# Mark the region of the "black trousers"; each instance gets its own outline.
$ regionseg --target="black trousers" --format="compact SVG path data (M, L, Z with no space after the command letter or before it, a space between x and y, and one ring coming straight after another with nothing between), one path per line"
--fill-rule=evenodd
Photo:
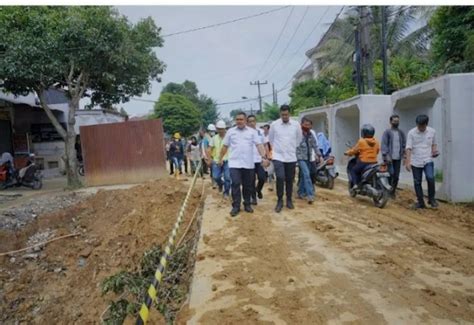
M398 185L400 172L401 166L401 160L392 160L390 164L389 165L390 179L390 183L392 187L392 191L394 194Z
M261 163L255 163L255 173L257 180L257 185L252 193L252 198L255 199L256 199L256 194L259 192L261 192L265 183L266 177L266 173Z
M174 164L171 158L169 159L170 169L170 173L171 175L174 174Z
M277 182L276 180L277 193L278 201L283 199L284 190L286 190L286 194L287 200L292 200L293 186L295 175L296 162L285 163L277 160L273 160Z
M255 169L235 168L230 168L231 184L232 200L232 204L233 208L240 209L242 198L242 192L243 194L243 198L244 206L250 206L251 202L251 196L254 191L255 187Z

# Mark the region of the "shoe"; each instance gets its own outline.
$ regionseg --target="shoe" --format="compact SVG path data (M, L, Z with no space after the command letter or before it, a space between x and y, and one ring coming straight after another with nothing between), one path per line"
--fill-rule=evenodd
M290 209L294 209L295 208L291 200L287 200L287 208Z
M298 196L298 199L303 200L307 197L306 196L298 194L297 198Z
M238 208L232 208L231 212L230 213L231 216L234 217L238 215L240 211L240 209Z
M251 201L251 205L257 205L258 203L256 198L252 198Z
M275 208L275 212L280 213L283 207L283 203L280 199L277 203L277 204Z
M227 201L227 199L228 201L230 197L229 194L224 193L223 195L223 199Z
M258 190L257 195L259 199L263 199L263 195L261 191L259 191Z
M435 200L431 201L429 203L432 208L437 208L439 205L437 201Z
M417 203L413 205L412 208L413 209L417 210L420 209L426 209L426 205L418 203Z
M269 187L268 190L273 192L274 191L273 187Z
M249 213L253 213L254 211L250 205L244 207L245 212Z
M223 190L223 186L218 186L218 190L220 194Z
M314 200L314 198L308 198L308 204L311 204L309 205L313 204Z

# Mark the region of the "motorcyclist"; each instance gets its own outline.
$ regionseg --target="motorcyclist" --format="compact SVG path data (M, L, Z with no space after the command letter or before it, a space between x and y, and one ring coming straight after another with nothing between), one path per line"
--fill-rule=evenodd
M380 145L378 141L374 137L375 132L375 128L370 124L364 124L361 129L361 137L355 146L349 150L345 152L345 155L352 156L357 156L357 162L351 170L351 177L353 181L353 189L357 188L360 182L361 175L367 166L377 163L377 156L380 150Z

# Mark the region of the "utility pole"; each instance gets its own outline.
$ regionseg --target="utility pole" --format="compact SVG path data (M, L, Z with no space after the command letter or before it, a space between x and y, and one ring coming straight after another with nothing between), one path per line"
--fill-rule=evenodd
M265 81L266 82L260 82L259 80L257 81L252 83L251 81L250 84L251 85L257 85L258 89L259 107L259 113L263 112L262 111L262 104L261 91L260 87L261 85L265 85L269 82Z
M274 105L278 105L277 92L275 89L275 87L274 83L272 83L272 87L273 99L273 103Z
M368 15L369 17L367 6L361 6L360 11L361 40L362 46L362 52L363 66L366 70L367 78L367 89L369 94L374 94L374 80L373 73L372 60L370 55L371 51L369 31L369 26Z
M383 73L383 92L384 94L388 94L387 79L387 31L386 29L387 25L386 6L382 6L381 10L382 22L382 29L381 27L382 33L382 51Z
M361 59L360 37L358 27L356 27L354 31L355 33L355 54L356 74L356 81L358 93L359 95L364 93L364 88L362 75L361 60Z

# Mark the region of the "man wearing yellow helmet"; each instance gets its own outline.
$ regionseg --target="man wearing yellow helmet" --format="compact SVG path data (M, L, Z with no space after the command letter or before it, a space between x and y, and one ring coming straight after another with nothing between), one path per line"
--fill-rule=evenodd
M170 144L170 148L169 150L171 159L172 159L174 166L175 176L178 177L178 173L182 174L181 166L182 166L184 155L184 148L183 144L181 140L181 136L179 132L176 132L173 137L174 141Z

